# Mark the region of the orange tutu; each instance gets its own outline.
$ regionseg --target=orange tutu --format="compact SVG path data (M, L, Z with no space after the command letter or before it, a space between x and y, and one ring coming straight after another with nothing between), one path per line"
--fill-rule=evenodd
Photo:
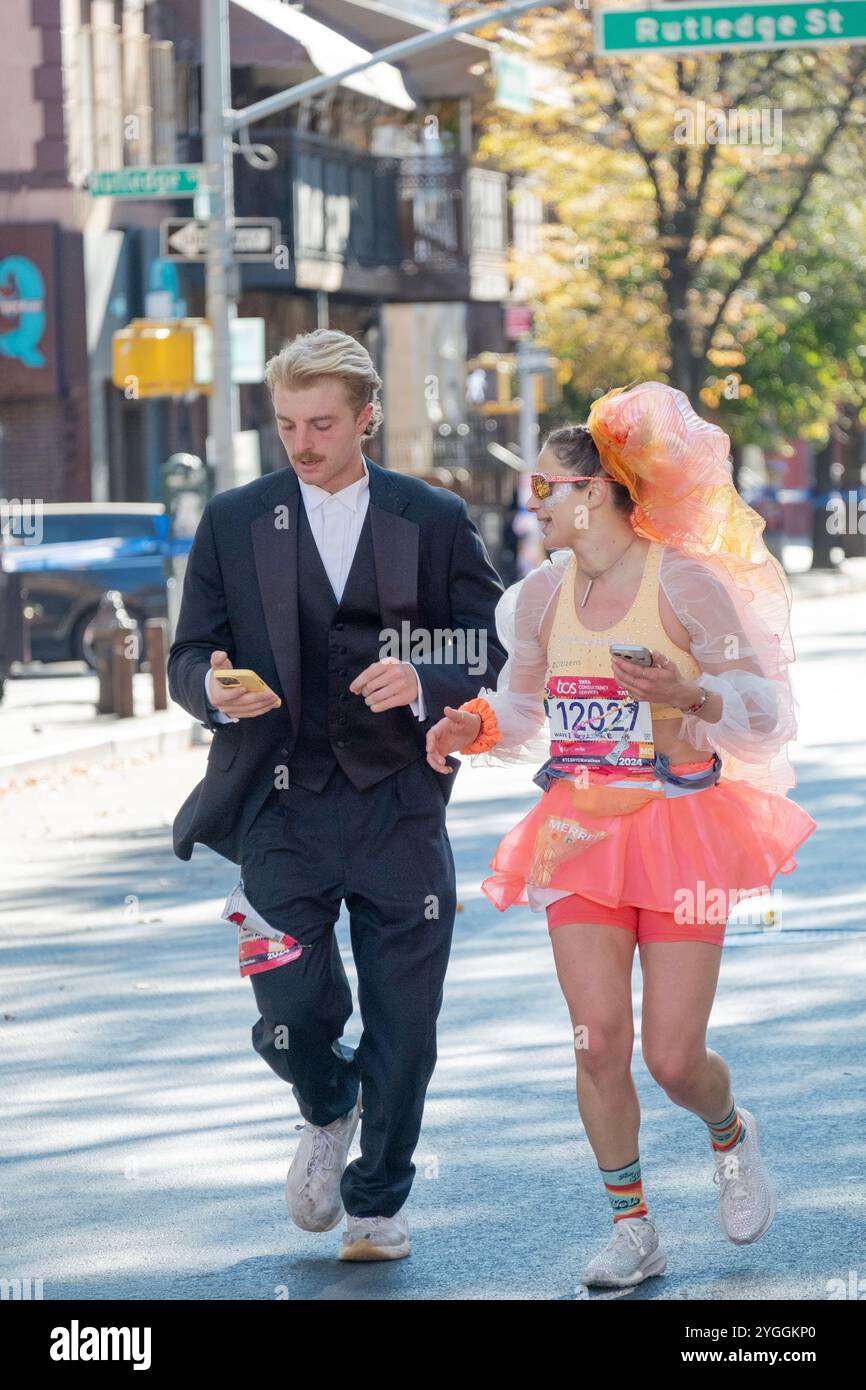
M769 888L776 873L790 873L797 866L792 855L817 826L814 820L796 802L743 781L722 778L715 786L671 798L636 788L622 792L617 806L615 790L581 786L566 778L554 782L536 805L501 841L490 864L495 872L482 883L483 891L499 910L528 902L527 885L577 894L609 907L625 905L675 912L686 892L705 902L711 893L746 894ZM620 814L624 798L634 807Z

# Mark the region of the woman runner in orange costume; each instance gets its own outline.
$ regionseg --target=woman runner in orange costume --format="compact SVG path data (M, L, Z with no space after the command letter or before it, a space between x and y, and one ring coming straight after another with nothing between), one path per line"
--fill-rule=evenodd
M445 716L428 734L428 762L447 775L446 754L461 750L480 764L545 761L535 779L544 792L534 809L499 843L482 890L501 911L517 902L546 913L557 973L574 1024L578 1107L613 1210L614 1232L607 1246L583 1271L583 1282L625 1287L664 1270L667 1262L644 1195L638 1148L639 1105L630 1068L634 1037L630 983L635 944L639 949L643 977L642 1050L648 1069L674 1102L701 1117L710 1132L722 1230L734 1244L751 1244L767 1231L776 1211L776 1193L760 1154L757 1119L734 1102L728 1066L706 1043L728 913L739 898L770 889L774 875L794 869L793 854L816 824L786 793L795 782L785 748L796 732L796 709L786 668L794 656L789 630L790 592L783 570L762 542L763 521L737 494L731 482L728 435L697 416L682 391L654 382L607 391L592 407L587 424L554 431L539 456L529 508L538 516L551 557L506 592L497 608L497 629L510 654L496 687Z

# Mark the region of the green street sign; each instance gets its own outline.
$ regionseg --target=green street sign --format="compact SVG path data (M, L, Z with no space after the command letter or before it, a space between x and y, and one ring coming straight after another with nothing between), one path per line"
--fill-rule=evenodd
M594 15L595 53L602 56L649 52L725 51L860 44L866 42L866 0L837 0L833 3L786 3L782 0L771 0L767 3L745 4L666 4L627 9L597 9Z
M88 192L94 196L107 196L133 198L161 198L195 196L204 182L204 165L195 165L135 167L93 172L88 177Z

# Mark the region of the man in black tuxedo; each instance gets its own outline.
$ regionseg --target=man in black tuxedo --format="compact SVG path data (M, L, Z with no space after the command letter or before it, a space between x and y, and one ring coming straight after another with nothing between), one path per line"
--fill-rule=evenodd
M307 1230L332 1229L346 1211L342 1259L399 1258L411 1251L403 1206L411 1187L426 1090L436 1061L436 1031L456 907L453 859L445 828L445 809L453 778L439 776L426 761L426 732L445 712L495 683L506 654L497 639L493 612L503 589L460 497L377 466L361 449L381 421L380 380L364 347L343 332L321 329L294 340L267 364L267 379L289 467L218 495L208 503L191 547L177 632L167 661L171 697L213 732L206 775L181 807L174 824L174 853L188 860L197 841L241 866L242 899L267 926L294 939L283 962L250 974L260 1017L253 1029L253 1047L292 1088L306 1124L286 1183L291 1219ZM344 900L349 912L364 1035L354 1051L339 1041L353 1004L333 928ZM231 667L253 669L273 694L222 688L212 672ZM346 1166L349 1146L361 1114L361 1157Z

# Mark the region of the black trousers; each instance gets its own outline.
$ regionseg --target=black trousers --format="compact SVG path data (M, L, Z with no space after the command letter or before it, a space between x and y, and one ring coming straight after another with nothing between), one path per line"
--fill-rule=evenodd
M436 1028L451 945L456 898L454 862L445 827L445 802L433 779L439 776L423 758L360 792L337 766L321 793L295 786L271 794L244 840L241 869L246 896L265 921L294 936L305 948L297 960L250 977L261 1016L252 1029L253 1047L292 1089L304 1119L322 1127L352 1109L362 1086L361 1156L344 1171L341 1193L347 1213L360 1216L395 1215L408 1196L415 1173L412 1157L419 1138L426 1090L437 1060ZM363 1034L355 1050L339 1041L354 1004L334 931L343 900L348 907Z

